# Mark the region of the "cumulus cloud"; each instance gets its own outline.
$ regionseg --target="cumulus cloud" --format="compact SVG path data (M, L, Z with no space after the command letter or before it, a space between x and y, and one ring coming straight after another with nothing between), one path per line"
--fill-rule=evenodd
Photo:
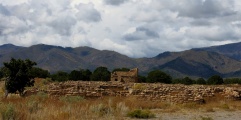
M41 43L69 47L88 46L103 50L104 49L113 50L132 57L151 57L165 51L177 51L200 47L204 47L236 42L241 42L241 2L238 0L154 0L103 0L99 1L93 0L85 0L81 1L75 0L20 0L16 1L4 0L0 1L0 44L12 43L17 45L28 46Z
M207 20L203 19L198 19L200 20L195 20L189 23L192 25L195 26L207 26L211 25L211 22Z
M109 5L113 5L117 6L124 3L125 2L129 0L104 0L104 4L105 3Z
M143 40L154 39L159 38L159 34L156 32L143 27L139 27L132 33L126 33L128 34L124 35L124 39L128 41L139 40Z
M218 41L233 40L235 41L240 39L241 35L239 34L239 30L236 29L230 26L211 26L213 27L209 27L209 29L207 29L204 27L192 27L192 28L187 30L187 36L191 37L191 38L207 40L214 41Z
M9 14L10 16L10 12L5 8L6 7L1 4L0 5L0 14L8 16Z
M49 23L49 27L50 26L54 29L55 29L57 33L61 35L70 36L72 32L71 28L76 24L77 20L70 16L63 16L59 18L56 18L58 19L51 21L53 22Z
M224 4L221 3L224 3L220 0L203 0L205 1L197 0L186 0L184 4L186 4L187 5L183 5L179 7L178 6L176 10L179 11L179 16L182 16L194 18L208 18L219 17L228 16L236 14L236 12L231 8L233 3L232 0L228 1L225 1L228 3Z
M81 4L81 3L78 5L76 5L77 10L78 8L78 13L76 13L76 15L78 19L83 21L86 22L99 22L101 19L101 14L94 8L93 4Z

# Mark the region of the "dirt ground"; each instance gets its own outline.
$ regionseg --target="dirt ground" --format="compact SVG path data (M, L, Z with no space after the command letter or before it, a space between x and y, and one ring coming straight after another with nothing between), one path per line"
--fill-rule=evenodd
M173 113L159 113L158 110L154 113L158 113L156 115L156 120L240 120L241 118L241 111L230 111L218 110L214 112L195 111L189 111L185 110Z

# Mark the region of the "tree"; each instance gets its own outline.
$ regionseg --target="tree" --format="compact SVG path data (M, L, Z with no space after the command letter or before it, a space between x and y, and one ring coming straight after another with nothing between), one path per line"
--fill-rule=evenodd
M5 77L4 76L3 68L0 68L0 81L1 79L1 78Z
M69 79L69 74L66 72L62 71L58 71L58 72L52 75L51 76L52 80L55 81L61 82L66 81Z
M83 71L82 70L83 78L84 76L83 80L90 81L92 73L89 69L87 69Z
M80 71L75 70L71 71L69 75L69 79L72 80L76 81L79 80L83 80L83 77L81 76L83 76L81 71Z
M215 76L211 76L207 81L207 84L212 85L217 85L225 83L223 82L223 78L222 77L218 75L213 75Z
M168 84L172 82L171 79L172 79L171 76L159 70L156 70L149 72L147 78L147 82L153 83L157 82L164 83L168 83Z
M7 73L8 69L5 67L1 67L3 68L0 68L0 80L4 81L5 80L7 79L1 79L2 78L7 77Z
M76 80L74 81L79 80L89 81L90 79L90 77L92 73L91 71L87 69L88 70L81 69L79 70L75 70L71 71L71 73L69 75L69 79L72 80Z
M9 96L8 95L8 93L14 93L19 92L20 96L24 96L23 95L25 88L25 87L29 87L34 85L34 81L33 77L30 72L33 66L38 64L35 63L35 62L28 60L30 59L23 60L19 59L17 60L13 58L9 61L11 62L6 62L5 61L4 66L6 69L6 76L7 78L5 82L5 97Z
M172 79L172 84L182 84L182 79L180 78L175 78L177 79Z
M147 82L147 78L144 76L138 75L138 82L144 83Z
M186 77L182 79L182 84L186 85L190 85L195 83L196 82L188 77Z
M99 67L97 68L96 68L91 76L91 80L96 81L109 81L110 79L110 73L106 67Z
M198 78L196 82L196 84L203 85L207 84L206 83L206 81L202 78Z
M241 84L241 79L239 78L228 78L224 80L224 84Z
M50 74L47 70L43 70L43 69L37 67L33 67L30 72L31 74L31 76L32 74L34 78L38 77L39 78L46 78L50 76Z

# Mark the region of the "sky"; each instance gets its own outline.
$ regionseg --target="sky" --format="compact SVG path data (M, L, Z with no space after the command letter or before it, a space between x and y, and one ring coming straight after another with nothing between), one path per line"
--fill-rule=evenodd
M241 0L0 0L0 45L9 43L20 46L29 46L39 44L44 44L61 46L66 47L74 47L87 46L101 50L108 50L115 51L128 56L136 58L143 57L152 57L166 51L181 51L196 48L219 45L238 42L241 42Z

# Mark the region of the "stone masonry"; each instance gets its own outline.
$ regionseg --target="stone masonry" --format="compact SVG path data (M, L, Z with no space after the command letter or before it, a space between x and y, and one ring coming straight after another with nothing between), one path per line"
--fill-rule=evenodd
M132 70L125 72L127 71L116 71L111 74L111 81L121 82L124 83L128 83L132 82L133 83L138 82L138 68L133 68L135 69L130 69Z
M47 86L47 89L43 90L33 89L25 92L28 94L32 94L36 93L40 91L45 92L50 96L56 97L61 96L82 96L85 98L101 98L107 96L116 96L123 97L134 96L141 100L157 101L175 103L187 103L191 102L204 103L207 99L211 99L217 97L224 100L241 100L241 86L239 85L226 86L222 85L218 86L198 85L190 85L190 86L178 84L172 85L174 84L166 84L152 83L154 84L146 83L130 83L110 82L78 81L67 81L69 82L52 83Z

